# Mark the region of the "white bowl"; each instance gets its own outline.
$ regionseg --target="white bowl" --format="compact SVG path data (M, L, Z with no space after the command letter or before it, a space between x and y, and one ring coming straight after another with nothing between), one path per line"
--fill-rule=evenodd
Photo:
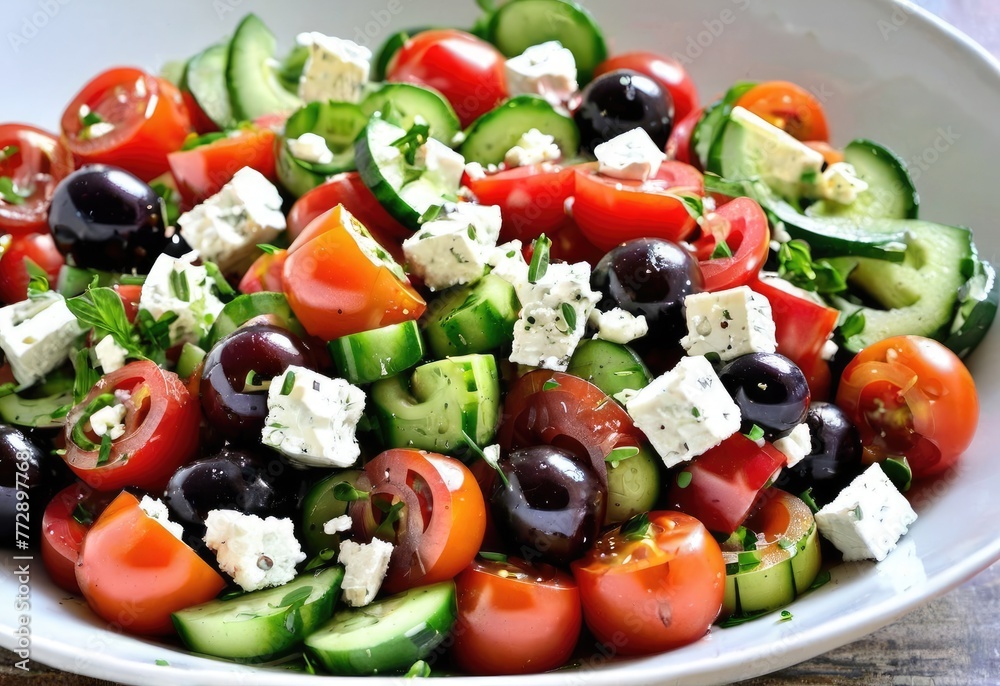
M644 48L684 57L705 100L738 79L789 79L807 87L823 99L837 144L862 135L889 145L909 162L923 201L925 218L975 227L981 255L996 260L1000 237L996 228L995 154L1000 148L1000 129L994 123L1000 108L1000 70L994 60L962 35L914 7L883 0L804 1L800 0L589 0L615 51ZM884 563L842 565L834 570L832 582L792 605L793 621L779 623L768 617L732 629L717 629L693 646L651 658L606 664L600 658L588 669L501 680L504 684L665 683L708 684L748 678L788 666L857 639L971 577L1000 557L995 525L1000 519L1000 462L993 457L1000 434L1000 398L1000 364L1000 334L993 333L969 361L979 385L983 420L978 436L960 466L945 478L911 495L920 518L895 552ZM178 0L156 3L108 0L99 4L68 0L6 0L4 10L5 90L1 118L54 128L64 105L87 79L112 64L134 64L153 69L170 59L183 58L219 39L248 11L259 13L287 46L298 31L314 29L378 45L390 33L413 25L468 25L476 12L472 2L300 0L278 3L237 0ZM315 684L318 677L256 670L190 655L158 643L110 632L79 600L68 598L48 582L37 556L31 564L31 658L69 671L134 684ZM0 604L0 646L14 648L17 617L11 600ZM4 554L6 573L0 580L0 598L15 596L14 559ZM357 684L389 683L390 679L364 678ZM465 679L462 684L485 683L488 679Z

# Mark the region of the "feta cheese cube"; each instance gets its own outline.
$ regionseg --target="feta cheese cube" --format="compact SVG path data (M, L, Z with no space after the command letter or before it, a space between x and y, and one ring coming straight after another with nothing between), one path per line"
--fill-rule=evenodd
M180 258L175 258L162 253L154 263L142 287L138 309L147 311L156 321L169 312L179 315L169 326L170 339L173 344L185 342L196 344L207 334L224 306L213 291L214 281L209 277L205 267L192 264L196 253L190 253Z
M345 514L331 519L323 524L323 532L328 535L336 535L336 534L348 531L353 527L353 521L350 515Z
M828 166L822 173L819 182L818 194L822 197L843 204L849 204L854 202L859 194L868 189L868 184L857 176L855 168L850 163L838 162Z
M271 381L267 399L268 412L262 432L262 442L287 456L293 465L308 467L347 467L353 465L361 454L355 435L356 428L365 406L365 393L342 379L331 379L306 368L292 365L280 376Z
M94 346L93 350L98 363L105 374L116 371L125 365L127 354L127 350L117 344L112 336L106 335Z
M179 540L183 540L183 528L180 524L169 519L169 511L165 504L159 499L144 495L140 501L139 505L143 512L149 517L155 520L175 537Z
M505 154L504 162L507 167L527 166L557 160L561 157L561 151L553 136L541 133L538 129L532 128L521 136L517 143Z
M590 318L590 325L597 329L596 338L623 345L648 334L648 325L644 315L636 316L620 308L614 308L604 313L595 309Z
M671 468L704 453L739 431L741 423L740 410L722 384L710 362L704 356L682 358L673 369L657 378L627 401L626 409L637 427L643 431L667 467Z
M447 204L437 218L426 223L402 244L405 257L412 273L418 275L431 290L440 290L454 285L474 282L483 275L489 254L496 244L501 224L500 208L496 206L484 206L471 203Z
M521 55L505 60L505 73L508 91L511 96L526 94L539 94L555 105L565 104L578 89L577 68L573 53L558 41L550 41L527 48Z
M805 187L814 187L819 180L824 162L823 156L786 132L743 107L735 107L730 116L730 121L744 130L752 138L754 145L744 149L753 149L766 158L766 164L760 165L761 159L748 156L746 160L747 169L736 171L747 176L760 174L762 181L778 192L796 195Z
M257 255L256 245L272 241L287 225L281 209L282 201L278 189L259 172L249 167L243 167L220 191L178 218L178 224L183 237L202 259L215 262L225 272L244 270Z
M883 560L917 517L906 498L899 492L878 464L874 464L857 477L831 502L816 513L815 517L820 533L842 552L845 561L868 559Z
M377 538L366 544L348 540L340 542L338 561L346 568L341 586L344 602L351 607L360 607L370 604L378 592L386 574L393 549L393 545Z
M297 43L309 47L309 53L300 78L298 94L304 102L326 101L330 100L353 103L361 102L364 86L369 79L372 54L369 49L349 40L328 36L318 32L298 34Z
M296 576L295 566L307 558L294 534L294 525L291 519L269 516L265 519L231 510L211 510L205 522L206 530L204 541L209 549L215 552L219 567L247 592L285 584Z
M63 296L53 292L48 292L41 296L0 308L0 347L10 365L14 377L20 386L30 386L61 365L76 348L76 339L83 331L76 318L69 309Z
M529 265L524 261L521 241L515 240L502 244L493 249L487 258L487 263L491 268L491 273L505 280L513 286L519 299L526 296L530 285L528 281Z
M439 189L438 194L442 192L457 192L465 169L465 160L463 156L435 138L430 138L418 148L414 158L414 166L418 169L424 170L423 179Z
M766 297L756 293L745 285L732 289L710 293L699 293L688 295L684 301L688 333L680 342L690 356L695 356L715 353L724 361L754 352L776 352L775 326L772 317L770 304Z
M111 440L116 440L122 436L125 432L124 419L126 415L126 409L124 405L120 403L115 404L103 407L92 414L89 421L93 432L97 437L102 437L106 434L110 435Z
M619 179L645 181L657 173L666 156L652 140L648 133L643 128L635 128L596 146L594 153L599 163L599 173Z
M297 138L291 138L286 141L289 151L296 159L315 164L324 165L329 164L334 160L334 156L323 137L311 132L307 132Z
M810 429L807 423L803 422L794 427L788 435L774 441L773 446L786 457L786 467L793 467L812 452L812 445Z

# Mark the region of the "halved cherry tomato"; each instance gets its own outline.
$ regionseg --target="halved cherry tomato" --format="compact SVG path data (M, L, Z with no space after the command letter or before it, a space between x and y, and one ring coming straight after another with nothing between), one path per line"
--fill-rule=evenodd
M753 87L737 100L736 105L743 107L788 133L800 141L828 141L829 136L826 118L822 105L812 93L793 83L784 81L768 81Z
M26 299L29 277L25 260L31 260L45 271L51 286L55 285L61 268L65 263L65 258L57 248L51 234L47 232L0 238L0 302L13 303Z
M583 165L575 168L575 197L571 214L583 233L592 244L605 251L631 238L648 237L663 238L677 242L686 239L697 225L679 195L703 196L703 177L695 168L681 162L664 161L656 174L645 182L616 179L599 174L595 164Z
M218 192L241 168L250 167L258 171L274 183L276 181L275 164L275 133L270 129L251 126L237 130L224 137L188 150L170 152L167 157L171 172L186 207L190 208Z
M649 526L643 533L633 520L603 536L583 559L571 563L573 574L579 585L586 625L605 648L603 654L642 655L660 652L690 643L704 636L720 611L725 591L725 566L719 545L700 522L687 514L667 511L655 511L648 514Z
M76 577L76 569L80 548L85 536L95 521L113 499L115 494L96 491L83 483L77 482L60 491L50 502L43 513L40 552L47 572L56 584L69 592L79 594L80 590Z
M715 212L706 214L701 225L702 236L695 244L706 291L711 292L725 290L748 284L756 278L768 255L770 238L767 218L760 206L753 199L743 197L735 199L718 208ZM721 240L725 242L732 256L711 258Z
M93 163L102 163L126 169L147 182L168 170L167 154L180 148L192 127L179 90L167 81L135 68L112 68L96 76L74 97L62 116L61 127L63 138L75 158L77 166ZM89 125L84 120L92 116L101 120Z
M504 67L506 58L491 44L463 31L448 29L423 31L407 40L390 61L386 74L386 81L414 83L436 89L450 102L457 114L464 128L478 117L493 109L508 96Z
M688 164L694 164L691 149L693 130L703 114L703 109L695 109L677 123L672 130L668 140L665 152L668 158Z
M293 312L310 334L328 340L405 321L418 319L427 305L409 282L399 266L370 258L359 245L355 236L367 230L341 204L316 219L297 237L288 250L283 273L284 288Z
M576 223L571 217L566 216L561 224L553 229L547 236L552 242L550 249L550 259L573 263L585 261L594 266L603 257L606 252L589 242ZM529 263L532 252L532 246L529 242L522 248Z
M691 515L699 520L711 531L729 535L740 525L750 511L759 493L774 477L787 458L767 441L761 446L742 434L737 433L685 465L674 478L668 494L668 506Z
M544 233L551 234L562 224L566 216L564 207L567 200L574 192L574 177L572 168L547 163L512 168L477 177L466 174L463 181L482 205L499 205L503 219L500 237L501 242L517 239L527 243Z
M146 515L133 495L123 491L104 511L84 538L75 574L81 591L94 612L113 626L137 634L163 635L173 633L171 613L212 599L226 586L226 581L191 549L155 520Z
M32 126L21 124L1 124L0 129L0 177L10 177L19 197L13 202L0 196L0 233L23 234L48 231L47 216L55 186L74 169L72 156L64 144L52 134Z
M863 349L844 370L835 402L848 414L861 433L866 459L876 462L891 456L905 455L916 479L942 473L954 465L973 440L979 417L979 402L974 382L967 368L955 354L939 342L918 336L895 336Z
M284 288L283 273L284 264L287 258L287 250L281 249L272 252L264 253L257 258L240 281L238 288L240 292L248 294L262 291L283 292Z
M674 121L679 121L685 118L690 112L698 107L699 100L695 84L683 66L676 60L665 55L641 51L635 51L614 56L599 64L595 70L594 77L616 70L627 69L641 73L651 78L670 94L674 109Z
M217 132L219 128L204 111L197 102L192 94L186 90L182 90L182 97L193 127L198 134Z
M544 563L534 564L518 558L508 558L502 561L477 558L456 578L458 616L452 632L454 643L451 653L454 663L465 672L477 675L490 675L536 673L559 667L569 658L576 644L582 624L582 613L578 586L571 575Z
M369 498L352 502L350 509L356 535L368 540L377 537L395 544L383 588L389 593L451 579L468 566L478 552L484 536L486 519L484 499L474 476L461 461L439 454L411 449L392 449L382 453L364 467L370 490ZM385 522L395 505L398 517L394 522Z
M70 411L67 417L64 432L67 450L63 458L72 471L84 482L97 490L114 491L127 486L133 486L154 492L162 489L175 470L195 456L198 449L200 417L200 405L176 374L161 369L151 361L133 361L122 368L101 378L84 400ZM90 428L87 410L95 407L99 398L109 403L122 402L126 409L124 434L112 442L106 461L101 462L100 441Z

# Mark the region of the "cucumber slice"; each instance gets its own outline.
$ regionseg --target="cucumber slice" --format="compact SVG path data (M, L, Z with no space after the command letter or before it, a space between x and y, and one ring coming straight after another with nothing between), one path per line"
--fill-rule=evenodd
M284 132L279 138L276 169L278 177L284 187L299 197L324 182L330 175L355 169L354 150L355 141L368 122L368 116L355 104L331 101L310 103L296 111L286 122ZM331 162L323 164L298 159L292 153L287 140L299 137L306 133L314 133L324 138L327 146L334 156Z
M401 323L343 337L330 342L328 347L335 366L340 374L353 384L365 384L395 375L416 365L424 356L423 340L416 321L407 321Z
M520 306L513 286L505 280L492 274L488 274L474 284L449 290L442 294L430 309L422 322L428 345L435 357L442 358L450 356L490 352L511 341Z
M177 361L176 370L177 375L182 379L187 379L197 370L207 354L205 350L200 347L189 342L185 342L182 347Z
M326 534L323 530L324 524L332 519L346 514L349 502L335 498L334 491L338 484L345 482L353 486L357 483L363 471L347 469L331 474L314 485L308 492L302 502L301 515L301 525L303 546L309 554L316 555L325 549L337 549L341 536Z
M305 331L294 315L284 294L267 291L240 295L224 306L205 340L204 348L209 351L219 340L256 318L285 328L300 336L305 336Z
M709 159L712 148L729 118L735 104L743 94L756 85L756 82L739 82L731 87L722 98L707 106L702 116L693 128L691 148L701 168L706 170L710 169Z
M74 402L71 386L67 391L56 393L45 397L33 398L28 398L18 394L10 394L0 398L0 419L6 423L22 426L41 428L55 428L63 426L67 408L72 406Z
M567 372L589 381L599 388L607 395L612 397L624 390L638 390L648 385L652 380L650 372L638 354L627 346L598 339L589 339L579 345L570 360Z
M321 624L331 617L344 574L341 567L331 567L300 575L286 585L243 594L230 599L214 600L173 613L172 619L179 636L187 647L195 652L247 662L261 661L286 653L298 645Z
M527 48L546 42L556 40L572 52L575 58L581 86L589 81L595 68L607 58L607 47L602 33L591 14L577 3L567 0L512 0L498 9L493 16L488 27L488 38L507 58L522 54Z
M958 310L952 324L950 334L943 342L960 357L965 357L975 349L986 334L996 315L1000 293L1000 285L997 280L995 270L990 263L976 259L973 263L973 273L961 290Z
M238 120L252 121L265 115L291 112L302 106L301 100L286 90L280 82L274 68L276 43L275 37L260 19L255 14L248 14L240 23L229 45L228 60L226 67L226 80L233 116Z
M647 444L638 447L639 452L619 462L609 462L607 470L608 494L604 525L609 526L624 522L636 515L654 509L660 494L663 479L662 468L663 462Z
M60 269L56 285L56 291L67 298L73 297L84 293L91 284L96 276L98 280L98 286L113 286L121 276L113 273L76 267L69 265L63 265Z
M448 581L410 590L375 602L363 608L343 610L306 639L305 646L309 654L314 657L330 672L337 675L364 675L403 672L415 662L428 656L446 637L457 617L455 583Z
M297 94L301 77L310 54L310 47L306 45L300 45L296 44L282 61L277 73L279 81L284 88L291 93Z
M227 69L230 49L228 44L218 44L210 47L190 59L187 64L181 82L181 89L188 91L205 114L222 130L235 127L237 122L234 116L227 85Z
M430 127L430 136L449 145L461 129L460 122L451 104L437 91L427 87L403 83L386 83L364 98L360 106L367 117L380 113L381 117L407 130L414 125L416 116L422 117Z
M482 115L470 125L460 151L468 162L478 162L483 165L500 164L509 150L518 143L523 134L534 128L545 134L553 136L564 158L574 157L578 153L580 142L579 131L573 119L557 110L542 97L534 95L521 95L510 99L493 110ZM527 3L533 0L520 0Z

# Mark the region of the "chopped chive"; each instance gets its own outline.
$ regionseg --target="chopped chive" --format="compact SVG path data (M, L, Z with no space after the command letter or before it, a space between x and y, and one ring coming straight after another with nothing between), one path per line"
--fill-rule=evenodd
M680 471L676 476L676 483L679 488L685 488L689 486L692 480L693 476L691 472L687 471Z
M190 287L186 271L173 269L170 273L170 288L173 295L178 299L185 302L190 302Z
M748 439L755 442L759 441L763 439L765 434L763 429L759 425L754 424L751 428L749 432L745 435Z
M506 563L508 560L508 556L504 554L500 553L493 552L481 551L478 556L488 561Z
M286 372L284 380L280 391L280 395L285 396L289 395L294 387L295 381L295 373L291 371Z
M264 243L260 244L257 244L257 248L266 254L273 255L280 251L281 249L271 244Z

